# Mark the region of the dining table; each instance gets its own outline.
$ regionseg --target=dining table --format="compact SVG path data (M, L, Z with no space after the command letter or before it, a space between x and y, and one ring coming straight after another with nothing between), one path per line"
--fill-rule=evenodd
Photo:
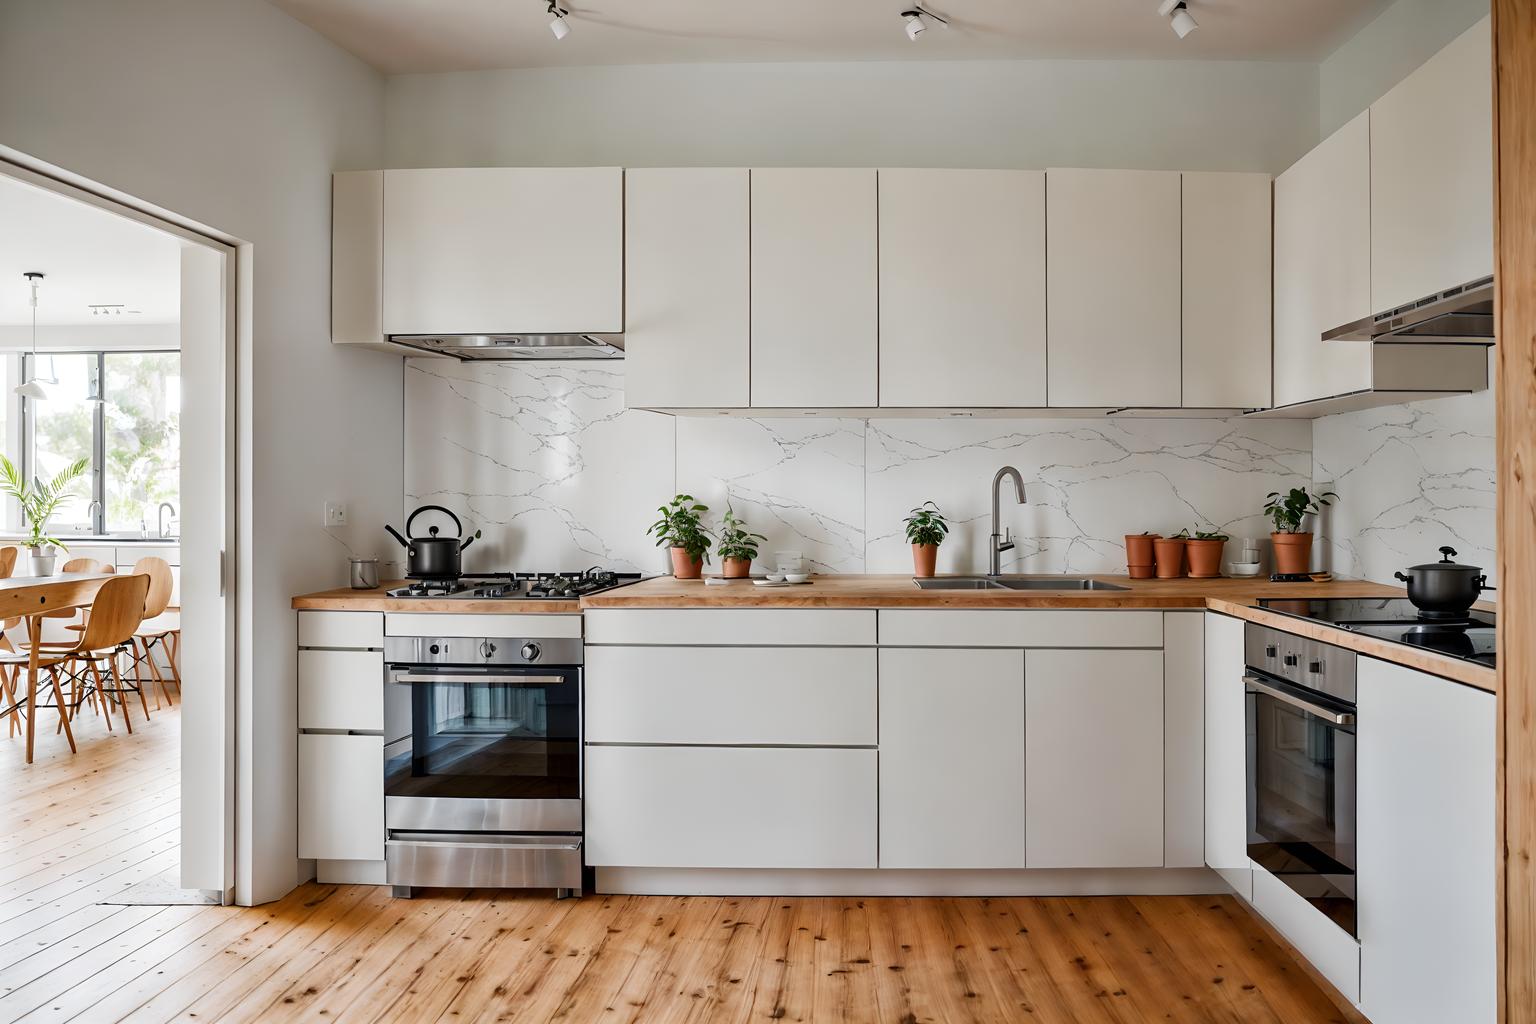
M62 573L46 577L11 577L0 581L0 620L24 619L27 625L28 647L26 738L26 763L33 763L37 717L36 702L42 627L42 617L46 613L83 607L91 604L103 583L116 577L112 574L88 573Z

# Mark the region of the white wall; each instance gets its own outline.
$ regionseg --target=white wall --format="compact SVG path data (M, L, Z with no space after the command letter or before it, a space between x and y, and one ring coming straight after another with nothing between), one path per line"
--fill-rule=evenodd
M387 166L521 165L912 166L999 167L1094 166L1279 172L1315 144L1317 136L1317 74L1315 64L1151 61L1014 61L687 65L541 69L398 76L387 80Z
M1491 11L1489 0L1398 0L1320 64L1319 72L1319 137L1326 137L1375 101L1427 59Z
M249 786L239 794L238 833L252 851L236 882L242 903L278 898L299 880L296 840L295 620L290 595L344 583L346 550L321 528L324 498L349 501L358 545L367 547L400 504L401 359L335 348L329 344L329 176L332 170L378 166L382 162L383 82L377 73L261 0L0 0L0 143L251 242L253 346L241 356L249 374L240 397L253 442L240 467L241 517L248 541L238 560L243 660L249 660L249 687L238 694L240 772Z

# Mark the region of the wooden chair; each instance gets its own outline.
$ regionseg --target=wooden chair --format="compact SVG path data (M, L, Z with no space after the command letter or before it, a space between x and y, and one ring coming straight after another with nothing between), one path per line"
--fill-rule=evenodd
M134 564L133 574L147 576L150 581L143 622L134 635L131 673L138 683L150 682L158 687L156 698L158 711L162 694L168 703L174 704L167 685L174 684L179 694L181 686L178 661L180 636L179 613L168 613L167 609L174 587L174 577L168 562L156 556L146 556ZM166 680L153 656L156 646L165 653L171 679ZM142 673L146 666L149 673L148 679Z
M14 573L20 550L18 546L5 546L0 548L0 579L10 578Z
M66 649L38 648L39 670L48 672L56 703L27 709L29 715L46 706L58 708L60 717L59 729L66 735L72 752L77 750L70 723L69 706L64 697L59 670L71 661L83 662L95 683L86 696L95 695L111 729L108 694L116 694L121 703L126 727L133 732L124 694L138 692L147 720L149 712L142 690L129 684L117 670L117 655L125 652L142 620L149 583L148 577L129 575L106 581L97 593L92 605L92 612L75 646ZM0 666L27 668L29 654L22 652L0 654ZM108 687L100 674L103 662L114 685Z

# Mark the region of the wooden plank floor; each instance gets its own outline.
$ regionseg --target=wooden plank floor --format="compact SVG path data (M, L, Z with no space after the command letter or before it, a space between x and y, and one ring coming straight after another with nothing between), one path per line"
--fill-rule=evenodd
M168 709L130 738L82 715L77 757L49 730L41 730L38 763L24 767L18 740L0 737L5 832L0 837L0 1021L410 1021L637 1021L1072 1022L1358 1022L1364 1018L1342 1010L1234 900L1224 898L964 899L814 899L603 897L557 903L542 894L443 891L411 901L392 901L384 888L307 884L277 903L257 908L107 906L99 901L175 864L179 714Z

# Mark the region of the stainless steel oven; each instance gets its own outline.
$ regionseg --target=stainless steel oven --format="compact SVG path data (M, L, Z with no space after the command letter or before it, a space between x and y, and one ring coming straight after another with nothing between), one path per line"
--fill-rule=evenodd
M409 896L413 887L553 887L565 894L579 894L582 887L582 644L581 639L386 637L390 717L400 723L385 749L386 879L399 896Z
M1353 651L1249 623L1246 630L1246 698L1247 706L1249 857L1313 905L1352 936L1356 936L1356 657Z

